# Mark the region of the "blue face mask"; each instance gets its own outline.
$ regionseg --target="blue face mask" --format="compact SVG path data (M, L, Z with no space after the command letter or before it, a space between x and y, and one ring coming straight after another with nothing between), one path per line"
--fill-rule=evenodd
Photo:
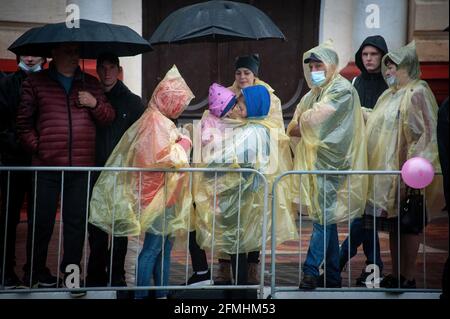
M25 72L30 73L40 72L38 71L42 70L41 64L37 64L31 67L30 67L27 65L22 61L17 66Z
M394 86L397 84L397 78L394 76L390 76L386 78L386 81L389 87Z
M325 72L326 71L315 71L311 72L311 80L313 85L315 86L319 86L324 83L326 79Z

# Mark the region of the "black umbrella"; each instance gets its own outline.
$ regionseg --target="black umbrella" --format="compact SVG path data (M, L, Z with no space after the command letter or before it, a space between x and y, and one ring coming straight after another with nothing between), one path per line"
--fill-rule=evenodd
M8 49L18 55L27 55L51 57L51 50L56 44L67 43L76 43L80 45L80 57L84 59L95 59L101 54L106 52L115 54L118 56L132 56L153 50L148 41L143 38L133 30L126 26L99 22L83 19L79 19L79 28L68 28L65 22L53 24L48 24L43 26L30 29L17 39Z
M196 39L203 40L224 41L248 39L252 39L257 40L261 39L278 38L285 40L285 36L267 15L255 7L247 4L229 1L209 1L184 7L173 12L159 25L149 40L151 44L176 43L191 42Z

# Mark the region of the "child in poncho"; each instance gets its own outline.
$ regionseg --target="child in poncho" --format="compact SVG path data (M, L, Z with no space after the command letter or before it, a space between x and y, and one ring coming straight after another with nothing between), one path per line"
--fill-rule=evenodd
M142 286L149 286L153 277L155 286L168 286L170 255L174 236L188 232L192 201L189 189L189 175L185 173L143 172L108 172L104 171L100 176L93 190L90 221L94 225L115 236L133 236L145 231L145 239L139 258L137 268L137 285ZM127 130L107 161L106 166L123 167L155 168L156 169L189 167L189 156L191 142L189 138L180 134L172 120L178 118L194 96L174 65L155 89L147 109L138 121ZM135 291L136 298L146 298L149 291ZM158 299L167 296L167 291L158 290L155 295Z

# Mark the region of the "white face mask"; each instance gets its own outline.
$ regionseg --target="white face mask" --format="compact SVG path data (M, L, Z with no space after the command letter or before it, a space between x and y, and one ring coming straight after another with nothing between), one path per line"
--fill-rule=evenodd
M311 80L313 85L318 86L319 86L325 82L326 78L325 71L314 71L312 72L311 73Z
M386 78L386 81L389 87L394 86L397 84L397 78L394 76L390 76Z
M25 72L29 73L33 73L38 72L42 70L42 67L40 63L33 65L35 66L30 67L27 65L22 61L17 66Z

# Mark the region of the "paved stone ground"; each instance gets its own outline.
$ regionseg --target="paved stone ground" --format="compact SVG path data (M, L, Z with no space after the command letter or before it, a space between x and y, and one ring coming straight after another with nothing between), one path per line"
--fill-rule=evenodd
M418 288L440 288L441 275L448 252L448 218L441 218L433 221L427 226L425 234L425 245L421 245L417 261L417 273L416 280ZM276 284L282 286L289 286L296 287L299 283L299 241L290 241L278 246L277 250L276 271ZM181 284L186 279L186 259L188 262L188 277L191 273L190 258L186 254L185 249L173 249L172 254L170 284L175 285ZM22 274L22 267L25 261L26 225L23 221L18 227L17 246L17 262L16 271L20 277ZM129 285L134 285L134 266L139 247L137 238L130 238L130 241L126 264L127 278ZM48 264L53 274L57 272L59 223L56 223L49 251ZM385 273L390 273L391 269L388 234L379 232L382 258L385 264ZM354 286L354 279L359 276L364 266L365 259L361 247L357 255L351 261L351 280L350 285ZM301 251L301 260L304 261L308 247L311 230L311 224L304 221L302 230ZM341 244L347 234L347 225L341 225L339 229L339 237ZM270 246L266 255L266 271L270 270ZM349 286L347 271L342 274L344 286ZM270 287L270 277L266 275L265 285ZM216 271L216 264L213 271Z

